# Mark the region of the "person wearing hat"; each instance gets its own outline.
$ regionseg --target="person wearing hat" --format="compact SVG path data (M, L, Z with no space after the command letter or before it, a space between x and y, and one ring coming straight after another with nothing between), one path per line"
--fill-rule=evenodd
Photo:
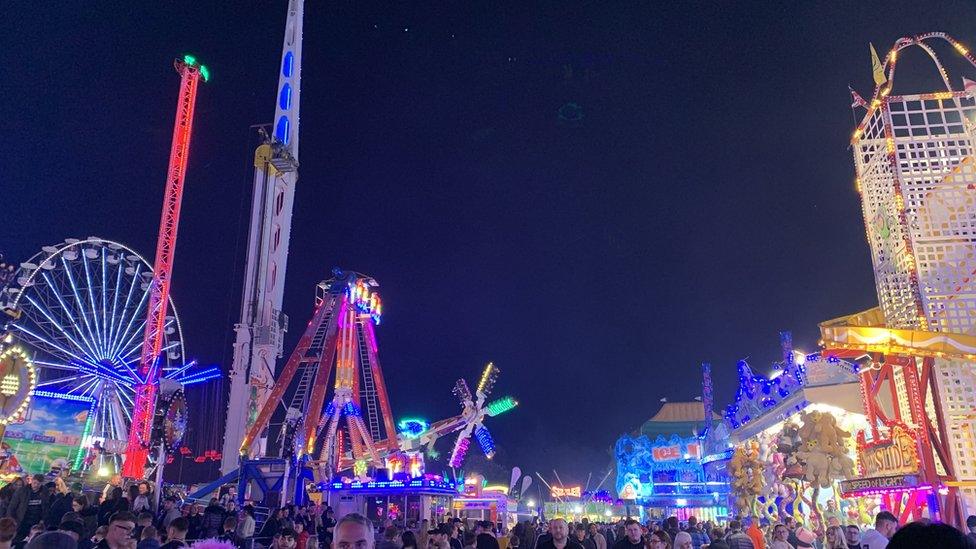
M796 529L795 534L797 539L797 543L796 545L797 549L806 548L813 548L817 538L816 534L807 528L802 526L801 526Z

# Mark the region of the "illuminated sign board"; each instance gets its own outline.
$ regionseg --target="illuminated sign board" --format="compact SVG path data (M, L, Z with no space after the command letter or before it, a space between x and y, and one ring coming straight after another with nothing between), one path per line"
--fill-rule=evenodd
M919 469L919 454L916 439L905 427L896 424L892 428L890 439L865 444L863 431L858 437L858 461L860 465L861 474L866 477L882 477L917 473Z
M581 486L567 487L559 487L553 486L550 491L552 496L557 498L566 497L581 497Z

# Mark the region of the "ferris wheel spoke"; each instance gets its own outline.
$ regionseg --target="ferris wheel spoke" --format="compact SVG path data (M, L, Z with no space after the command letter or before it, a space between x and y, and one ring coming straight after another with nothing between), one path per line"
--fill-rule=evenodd
M26 296L27 301L51 323L61 334L65 338L69 341L81 352L86 352L86 348L82 344L75 340L69 332L55 320L53 316L48 312L46 308L36 301L30 294ZM94 349L88 346L87 351L95 353Z
M107 266L105 248L101 248L101 287L102 285L101 300L102 326L102 336L103 348L107 348L108 338L108 333L109 329L107 323L107 288L106 284L107 276Z
M125 330L121 332L121 336L116 338L116 343L110 351L110 356L116 356L119 350L127 346L127 341L131 341L132 335L132 327L133 323L139 315L138 313L143 310L147 299L150 294L149 287L147 287L142 296L139 303L133 311L126 326ZM145 322L144 320L137 331L136 329L136 334L142 331L141 326L144 326Z
M61 370L76 371L79 369L75 365L56 363L35 359L33 362L35 366L39 366L44 370Z
M76 334L77 338L84 342L93 357L97 356L93 345L88 340L86 336L81 329L81 325L72 313L71 309L67 304L55 285L46 272L41 274L47 284L46 289L49 293L53 294L60 306L60 311L66 318L66 322Z
M136 263L133 269L133 277L129 285L129 289L126 293L126 298L119 316L119 320L112 339L113 343L110 349L110 354L114 354L114 352L117 347L117 343L121 335L135 290L136 285L141 277L141 264ZM131 312L133 317L138 313L138 307Z
M17 324L13 324L12 327L24 333L27 333L39 342L49 347L57 350L80 361L92 365L93 367L97 365L88 359L80 356L56 344L51 342L22 326Z
M121 280L125 262L121 257L118 262L118 267L116 275L115 287L112 300L112 307L111 320L109 326L109 331L108 338L110 342L114 342L114 336L116 328L116 315L118 303L118 296L121 284Z
M71 268L64 256L62 254L61 259L65 268L65 272L76 303L78 307L78 312L81 316L84 324L92 341L96 341L93 333L80 297L78 291L77 286L71 273ZM100 359L104 357L96 357Z
M94 326L95 336L94 338L100 349L104 353L104 347L101 342L102 338L101 329L99 325L97 306L94 297L95 291L92 284L91 274L89 264L88 256L82 251L81 255L86 279L88 296L91 307L91 313L92 323ZM99 358L107 358L105 355Z
M76 390L78 394L86 396L92 396L98 387L99 381L98 377L90 374L88 375L93 378L73 388L69 393L75 393Z
M125 361L135 352L141 349L143 342L141 336L143 332L147 321L142 321L134 331L132 329L128 339L113 356L117 359Z

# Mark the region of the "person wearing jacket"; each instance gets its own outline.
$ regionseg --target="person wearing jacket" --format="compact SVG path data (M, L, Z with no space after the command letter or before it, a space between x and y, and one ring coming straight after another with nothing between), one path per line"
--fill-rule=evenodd
M204 511L201 527L202 533L201 538L215 538L219 533L223 531L223 525L225 517L225 511L219 504L217 498L212 498L209 504Z
M31 527L43 520L49 508L50 498L48 491L44 486L44 475L36 474L30 478L29 484L17 490L14 494L8 507L7 516L18 521L18 529L16 539L23 539L30 531Z

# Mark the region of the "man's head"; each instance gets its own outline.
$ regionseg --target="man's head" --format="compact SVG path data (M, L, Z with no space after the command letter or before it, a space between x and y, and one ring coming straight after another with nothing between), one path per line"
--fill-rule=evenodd
M374 543L373 527L371 522L365 517L357 513L353 513L342 517L337 523L334 529L333 549L373 549Z
M972 532L976 532L976 515L971 515L967 517L966 524L968 529Z
M85 529L84 524L82 521L72 518L64 518L60 523L58 530L67 534L73 538L76 542L84 536Z
M575 527L575 533L576 539L580 541L584 540L586 533L586 527L582 524L580 524Z
M224 531L232 531L236 530L238 522L237 518L233 516L229 516L224 520L223 527Z
M730 520L728 526L729 530L733 532L738 532L742 530L742 523L738 520Z
M694 516L689 516L687 521L690 528L694 528L697 524L697 518Z
M850 524L845 527L845 534L848 545L859 544L860 540L860 532L859 527L855 524Z
M30 477L30 485L32 490L37 491L41 489L44 484L45 480L43 475L39 474L35 474Z
M588 530L589 534L594 535L598 532L598 527L596 523L590 523L588 526Z
M174 539L183 540L188 532L189 524L188 520L183 517L177 517L170 522L167 531L167 539Z
M8 517L0 519L0 543L10 543L13 539L16 533L18 526L17 522L13 519Z
M564 542L568 537L568 527L567 522L563 519L553 519L549 525L549 530L552 536L554 542Z
M151 525L144 527L141 533L141 540L154 539L158 539L158 532L155 526Z
M384 531L384 537L387 541L391 541L395 540L398 534L397 528L394 526L388 526Z
M144 512L139 513L137 521L138 525L145 527L151 525L154 517L152 513L147 511L142 511Z
M789 534L789 530L785 524L776 524L773 529L773 535L772 533L773 540L783 541L787 541Z
M164 503L164 509L169 510L175 507L177 502L176 498L172 496L169 496L165 498Z
M136 519L134 515L127 511L120 511L111 516L105 538L109 545L113 546L125 544L130 537L136 525Z
M885 511L881 511L876 515L875 522L875 530L876 530L890 540L898 528L898 520L891 512Z
M784 524L791 530L795 528L795 519L791 516L787 516L785 519Z
M625 523L625 534L627 538L632 544L636 544L640 542L642 535L641 525L635 519L628 519Z
M297 535L294 529L285 527L274 538L272 547L275 549L292 549L296 547L297 541Z

